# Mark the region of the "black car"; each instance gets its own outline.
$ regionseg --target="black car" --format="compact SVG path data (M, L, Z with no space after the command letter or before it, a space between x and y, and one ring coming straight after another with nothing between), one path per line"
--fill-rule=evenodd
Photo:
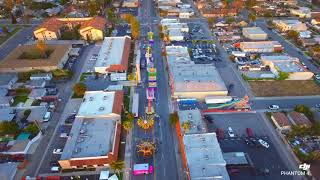
M53 166L59 166L59 163L57 161L53 160L51 162L50 160L50 165Z

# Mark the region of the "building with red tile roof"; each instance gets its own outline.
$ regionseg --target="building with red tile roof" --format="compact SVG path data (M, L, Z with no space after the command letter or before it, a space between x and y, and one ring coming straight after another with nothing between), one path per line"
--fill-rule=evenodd
M232 16L236 16L238 12L237 13L237 9L226 9L228 8L221 9L223 8L219 9L212 9L204 8L206 9L202 9L201 12L203 16L208 18L211 17L217 17Z
M61 18L53 17L47 19L40 25L34 30L34 35L37 39L42 40L52 40L59 39L61 36L61 31L63 27L67 27L71 29L73 27L80 25L80 27L79 32L82 38L86 40L89 38L91 40L102 40L104 36L104 32L107 22L105 18L99 17L74 18Z
M278 130L282 131L286 130L290 130L291 126L290 122L289 121L289 120L285 114L280 112L275 112L277 113L272 113L272 114L271 118L274 123L276 126Z
M288 112L288 117L291 122L295 125L302 126L311 127L312 125L312 124L308 118L302 113L296 112L297 111L293 111L289 113Z

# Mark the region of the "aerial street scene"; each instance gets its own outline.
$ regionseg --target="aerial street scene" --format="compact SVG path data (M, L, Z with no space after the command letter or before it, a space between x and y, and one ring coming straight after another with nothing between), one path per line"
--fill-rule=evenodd
M320 0L0 0L0 180L320 180Z

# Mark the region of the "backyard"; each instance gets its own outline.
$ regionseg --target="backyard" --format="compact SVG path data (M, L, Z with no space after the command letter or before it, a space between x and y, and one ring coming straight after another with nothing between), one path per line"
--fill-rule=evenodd
M307 80L303 81L285 80L283 81L248 81L255 96L263 97L280 96L297 96L316 95L320 95L320 86L315 83L315 82L311 80L307 81Z

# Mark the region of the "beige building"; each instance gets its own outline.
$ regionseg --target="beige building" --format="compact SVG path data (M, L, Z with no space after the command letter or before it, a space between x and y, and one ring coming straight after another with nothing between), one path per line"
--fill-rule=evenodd
M273 20L273 24L281 31L283 32L291 30L297 31L299 32L308 30L307 29L307 28L306 24L298 20Z
M187 47L179 46L167 46L166 49L168 66L169 68L169 83L171 90L171 94L173 98L181 99L182 98L194 98L202 100L209 96L225 96L229 93L220 75L216 69L214 65L204 64L196 64L191 60L188 52Z
M36 49L36 45L23 45L16 48L7 56L0 62L0 72L25 72L33 70L40 70L49 71L57 69L62 69L69 57L69 53L73 46L69 45L47 45L47 48L53 50L53 52L45 59L23 59L21 56L23 53L32 51Z
M303 67L298 58L293 57L285 55L262 55L261 57L261 61L263 65L271 67L270 68L271 72L277 76L279 76L279 72L284 72L289 74L289 78L286 80L308 80L312 78L314 74L307 69Z
M60 18L52 17L54 18L49 18L47 19L39 26L34 30L34 35L36 39L43 40L55 40L60 38L61 36L61 31L63 27L72 28L78 25L80 25L80 27L79 32L82 38L83 39L88 40L88 38L91 40L102 40L104 36L104 33L105 27L107 23L105 19L101 17L97 17L77 18Z
M267 33L266 33L259 27L247 27L242 29L243 36L251 40L266 40L268 37Z

